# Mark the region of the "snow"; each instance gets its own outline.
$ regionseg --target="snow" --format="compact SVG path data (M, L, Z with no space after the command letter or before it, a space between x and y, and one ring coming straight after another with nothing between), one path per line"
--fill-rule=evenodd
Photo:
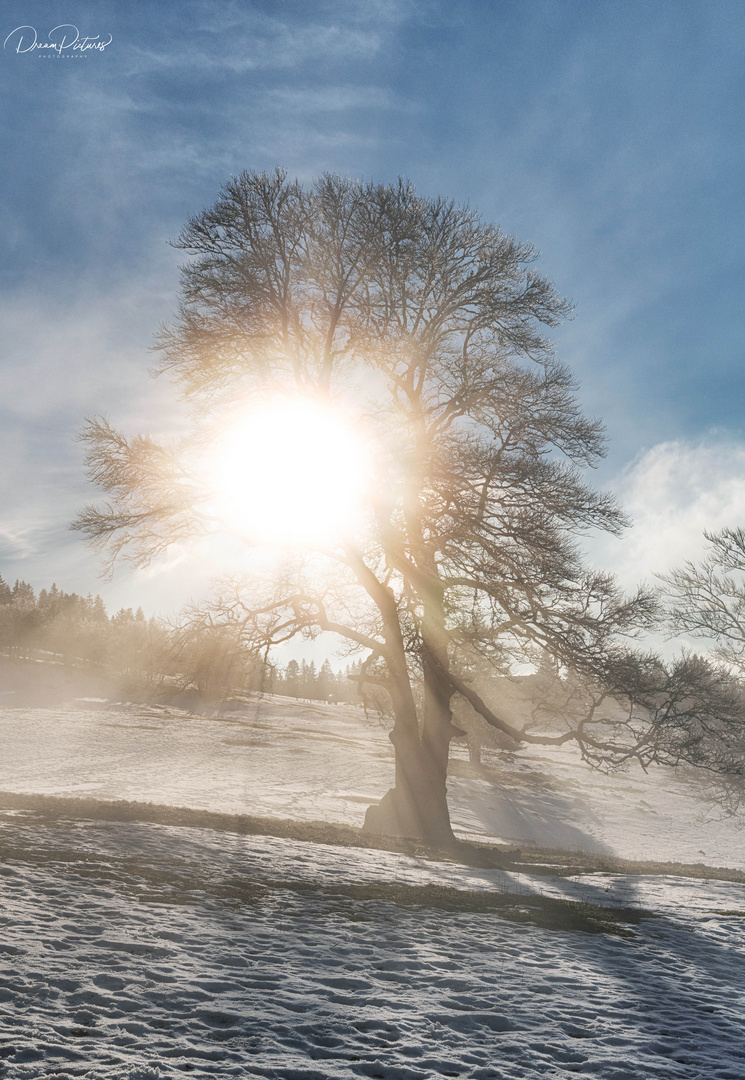
M244 710L203 717L164 707L123 704L106 708L80 700L75 707L0 709L0 790L145 801L209 810L361 825L366 807L378 800L393 783L393 751L384 725L355 707L303 702L290 698L256 696ZM646 775L637 769L608 778L584 765L573 748L529 748L515 754L484 751L483 760L499 778L470 770L464 750L455 750L449 793L454 828L461 836L616 855L627 858L675 861L745 869L745 835L738 821L707 814L698 782L661 768Z
M391 853L163 825L47 819L34 812L0 811L0 1076L5 1080L87 1077L91 1080L163 1080L186 1075L321 1080L325 1078L560 1078L582 1075L611 1080L740 1080L745 1074L745 938L745 885L710 878L586 874L570 879L458 866ZM108 707L88 701L75 708L0 710L0 790L148 800L201 808L360 823L365 805L383 793L393 776L386 730L353 708L316 706L275 699L254 702L250 713L208 718L145 706ZM517 835L529 842L574 840L574 848L743 867L745 838L730 822L700 821L695 788L668 773L595 778L571 754L542 758L531 753L488 757L504 788L457 761L450 797L460 832L476 837ZM501 918L497 911L452 911L354 895L354 884L438 885L490 895L509 892L528 914L536 893L649 909L653 913L622 936L550 930Z

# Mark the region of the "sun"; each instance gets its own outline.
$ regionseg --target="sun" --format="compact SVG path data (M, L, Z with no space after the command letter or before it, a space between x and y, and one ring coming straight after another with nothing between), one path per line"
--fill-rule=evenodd
M365 496L369 493L371 480L371 456L367 444L352 419L338 408L306 398L279 400L249 411L220 438L210 469L210 484L217 513L228 527L252 541L283 545L326 544L358 528L362 521Z

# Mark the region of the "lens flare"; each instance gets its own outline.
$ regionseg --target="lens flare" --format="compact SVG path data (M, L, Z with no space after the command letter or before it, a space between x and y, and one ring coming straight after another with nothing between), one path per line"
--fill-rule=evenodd
M277 402L248 413L220 439L209 473L217 515L232 529L257 542L294 545L327 543L353 530L361 524L363 504L370 485L371 466L369 450L350 419L340 410L304 398Z

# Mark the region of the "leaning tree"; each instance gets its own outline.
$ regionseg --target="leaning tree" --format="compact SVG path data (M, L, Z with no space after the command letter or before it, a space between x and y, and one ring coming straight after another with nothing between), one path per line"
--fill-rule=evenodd
M533 268L536 252L452 201L418 196L407 182L374 186L326 175L308 188L277 173L245 173L228 181L214 206L191 218L174 245L187 253L177 316L158 336L159 372L169 375L193 404L194 432L178 446L121 434L100 418L84 429L90 478L109 496L106 505L87 507L73 524L116 557L144 564L178 540L224 527L201 465L224 430L276 397L314 403L331 415L336 411L362 433L373 460L373 479L347 495L363 502L355 523L292 550L274 575L262 571L223 590L216 611L257 652L297 635L334 631L364 658L359 679L391 713L396 784L366 816L366 828L453 843L445 791L450 741L461 733L452 720L457 698L516 742L558 746L572 740L595 766L691 761L723 772L738 767L732 734L742 729L739 685L724 671L688 656L671 665L633 649L627 640L655 618L655 601L647 590L627 598L610 577L585 565L578 538L592 529L620 532L626 522L611 496L593 491L581 474L604 453L602 426L581 415L572 373L556 359L545 331L565 318L570 307ZM549 656L556 678L551 705L517 725L503 717L473 676L487 664L501 672ZM244 469L261 471L292 435L276 429ZM251 526L250 506L238 531L247 545L267 542Z

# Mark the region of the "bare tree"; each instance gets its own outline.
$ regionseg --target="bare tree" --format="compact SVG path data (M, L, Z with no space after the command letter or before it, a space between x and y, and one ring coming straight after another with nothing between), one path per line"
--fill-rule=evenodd
M669 574L659 576L664 584L668 619L675 632L710 640L716 657L745 674L745 529L735 528L704 534L709 545L709 554L699 565L689 561Z
M713 656L741 679L745 674L745 531L741 528L727 528L715 533L704 532L710 548L707 555L699 564L689 561L667 575L661 575L667 620L672 632L677 635L690 635L707 641ZM734 752L731 756L736 757L739 749L739 762L733 761L728 769L722 769L718 787L719 800L732 809L738 809L745 799L745 769L741 763L745 753L745 730L733 731Z
M116 556L146 563L177 539L218 527L209 515L194 463L212 426L240 403L279 391L344 403L377 438L377 484L370 498L367 527L291 559L275 581L236 582L224 589L216 609L258 653L299 634L333 631L365 658L359 680L390 709L396 766L395 786L367 815L366 828L453 843L445 794L450 741L459 734L451 709L457 695L514 741L558 745L574 739L587 759L603 767L692 757L698 721L735 724L739 716L729 683L709 665L685 661L672 670L621 643L654 619L655 601L645 590L626 598L610 576L585 567L577 539L593 528L619 533L626 522L611 496L593 491L581 477L604 453L602 426L581 415L570 370L557 361L543 328L558 325L571 308L533 268L535 251L451 201L418 197L408 182L373 186L326 175L306 190L279 170L272 175L245 173L227 183L214 206L190 219L175 245L188 253L176 320L158 334L159 372L168 374L195 404L196 428L192 442L168 447L146 437L127 438L97 419L83 431L90 477L110 497L107 505L86 507L74 525ZM477 656L500 671L545 653L564 674L564 730L539 731L533 718L516 727L489 706L468 677Z

